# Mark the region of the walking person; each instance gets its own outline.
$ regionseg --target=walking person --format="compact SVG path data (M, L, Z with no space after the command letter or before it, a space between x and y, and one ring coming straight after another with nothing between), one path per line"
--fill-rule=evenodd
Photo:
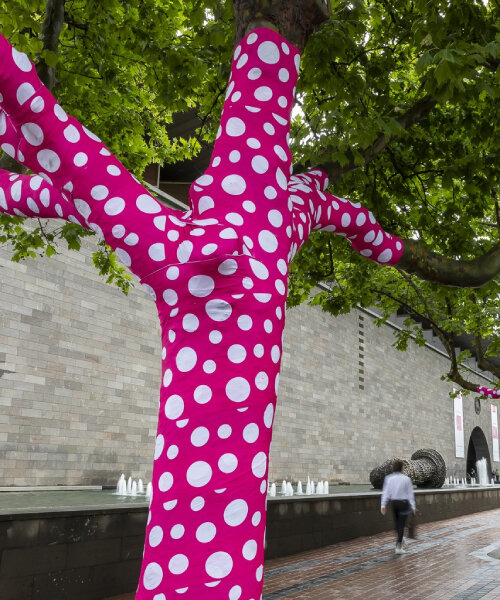
M403 541L404 529L407 517L412 511L415 515L416 508L412 480L402 473L403 463L400 459L396 459L393 464L393 472L385 477L383 487L381 501L381 512L385 517L387 503L391 501L397 535L397 540L395 554L403 554L406 552L403 546Z

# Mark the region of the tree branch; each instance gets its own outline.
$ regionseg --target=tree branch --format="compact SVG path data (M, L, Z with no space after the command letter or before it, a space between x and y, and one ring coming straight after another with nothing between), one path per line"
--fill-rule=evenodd
M487 371L493 374L496 378L500 380L500 368L495 365L484 357L484 352L482 344L482 338L475 334L474 338L476 354L476 361L479 368L483 371Z
M500 242L480 257L472 260L453 260L438 255L430 251L420 242L410 239L404 241L404 250L401 259L396 267L404 271L415 274L423 279L444 285L459 287L481 287L495 278L500 272Z
M428 94L419 100L400 117L396 120L401 127L406 130L415 124L426 118L438 102ZM347 163L342 165L338 162L328 162L319 166L329 175L330 182L338 182L344 175L363 166L355 163L353 151L347 151ZM381 134L370 147L361 152L365 165L372 161L391 141L398 137L396 134L389 136Z

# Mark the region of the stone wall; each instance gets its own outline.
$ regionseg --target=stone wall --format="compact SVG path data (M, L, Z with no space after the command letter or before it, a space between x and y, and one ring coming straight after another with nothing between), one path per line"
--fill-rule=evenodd
M0 485L113 484L120 473L150 479L160 377L160 340L154 305L139 286L128 297L99 278L91 263L91 242L85 252L61 252L56 258L10 263L8 247L0 249ZM289 310L278 404L271 457L270 479L307 478L367 482L370 469L395 454L407 457L422 446L439 449L452 473L465 476L465 459L454 459L453 401L448 397L452 386L439 380L447 367L446 359L428 348L410 347L406 354L391 347L394 335L390 326L375 327L371 316L360 311L335 319L316 308L304 306ZM489 403L484 402L480 416L475 415L471 396L464 399L465 445L474 426L480 425L492 451Z

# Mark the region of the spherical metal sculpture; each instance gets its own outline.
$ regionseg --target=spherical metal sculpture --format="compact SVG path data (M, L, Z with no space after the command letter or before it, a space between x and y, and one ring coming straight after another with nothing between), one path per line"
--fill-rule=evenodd
M393 471L393 464L395 460L400 460L403 464L402 472L409 477L416 486L420 488L441 488L444 482L446 474L446 468L444 460L440 453L433 449L421 449L413 453L410 460L397 457L388 460L372 470L370 474L370 482L375 489L381 489L385 476Z

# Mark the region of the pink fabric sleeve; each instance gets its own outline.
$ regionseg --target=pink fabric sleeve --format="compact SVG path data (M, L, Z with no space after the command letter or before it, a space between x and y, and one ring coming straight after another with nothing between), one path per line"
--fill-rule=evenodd
M292 250L292 255L301 246L308 237L311 230L327 231L345 237L356 251L363 256L381 265L394 265L398 263L403 253L403 242L400 238L385 231L378 223L373 214L360 204L335 196L324 191L328 185L328 179L325 173L319 170L314 170L309 173L293 176L288 187L290 201L293 207L293 236L294 246Z
M73 205L69 203L62 193L46 182L42 177L14 174L0 169L0 212L20 217L59 218L76 223L87 228L89 227Z
M500 399L500 390L492 389L482 386L477 388L477 392L489 398L494 399Z

